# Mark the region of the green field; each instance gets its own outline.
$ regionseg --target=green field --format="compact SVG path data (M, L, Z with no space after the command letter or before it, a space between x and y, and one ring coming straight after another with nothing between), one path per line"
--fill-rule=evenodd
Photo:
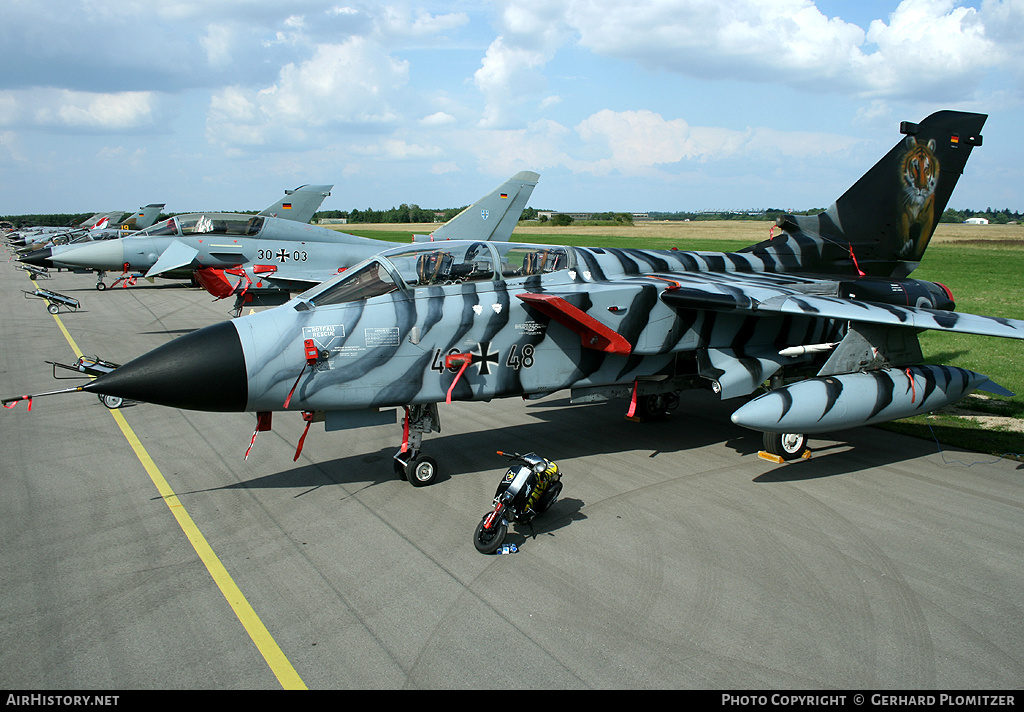
M924 331L919 338L927 362L962 367L981 373L1018 395L1010 398L977 393L942 411L879 426L951 446L1024 460L1024 343L1018 340ZM953 291L957 310L976 314L1024 320L1024 226L982 226L940 225L919 269L913 273L912 277L944 283ZM631 248L733 251L768 238L770 223L712 222L638 224L632 227L588 227L544 228L536 224L518 226L512 239L521 242ZM342 226L344 232L407 244L414 233L429 234L431 225L401 226Z
M885 425L891 429L925 438L936 437L940 443L997 455L1013 456L1024 462L1024 343L1018 340L925 331L919 337L927 361L963 367L986 375L992 380L1017 394L1013 399L977 393L938 413L901 420ZM957 311L1024 320L1024 245L973 243L941 243L930 246L914 277L943 283L950 288L956 300Z

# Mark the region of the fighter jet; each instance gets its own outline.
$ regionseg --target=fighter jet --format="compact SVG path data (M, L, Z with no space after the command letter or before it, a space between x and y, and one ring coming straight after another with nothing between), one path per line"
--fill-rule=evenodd
M201 329L178 338L82 386L57 392L84 391L194 410L256 413L256 433L271 428L273 411L298 411L307 425L323 421L328 431L394 422L402 412L402 444L395 458L395 473L421 487L436 479L439 464L422 450L422 435L439 429L439 403L512 397L530 399L569 389L572 403L619 399L626 416L661 416L686 389L702 388L739 402L731 420L763 434L765 449L786 460L803 455L808 434L846 429L926 412L955 401L977 388L1008 393L983 375L951 366L924 365L917 335L923 329L1024 339L1024 321L956 313L950 292L940 284L910 278L973 148L980 145L985 115L946 111L900 126L905 137L826 211L814 216L786 215L778 221L779 235L734 253L546 246L496 242L416 243L379 254L276 308ZM6 399L8 407L31 396ZM752 398L766 384L769 392Z
M122 211L96 215L73 228L32 228L12 234L10 242L19 246L18 252L25 254L41 248L124 236L122 233L140 231L153 226L166 204L149 204L130 216L112 225L114 218L124 216ZM306 222L310 220L330 192L334 185L318 186L301 186L294 190L286 190L283 198L264 209L259 214ZM297 200L289 197L299 193Z
M46 241L41 240L17 249L17 253L26 255L42 248L51 248L58 245L80 245L89 242L119 238L152 226L165 206L165 204L150 204L141 208L135 213L119 222L116 227L111 227L108 219L103 219L90 229L84 231L55 233Z
M41 240L29 243L18 252L24 253L20 259L25 264L39 268L62 267L87 271L95 269L99 274L97 289L102 290L106 288L102 275L109 270L127 270L123 263L107 268L100 268L72 263L63 263L53 259L55 255L61 255L82 247L81 242L129 236L108 231L98 232L93 228L84 236L97 235L85 240L80 231L72 239L55 241L43 246ZM284 197L261 211L257 215L276 218L280 215L282 220L308 223L332 189L334 185L304 185L292 190L286 190ZM154 215L144 224L136 223L134 227L126 225L121 228L126 231L139 230L144 235L148 235L145 229L151 228L163 207L162 203ZM95 248L84 253L86 261L104 261L103 255L113 254L114 250L110 249ZM157 206L150 205L140 213L148 219L152 208ZM232 214L239 219L249 219L249 215L239 216Z
M76 225L63 227L51 226L41 226L25 228L12 232L8 237L9 243L17 248L33 248L64 236L71 238L77 237L90 231L106 229L110 222L125 215L125 210L106 213L98 213Z
M217 298L235 297L234 312L239 313L242 307L271 306L285 303L294 291L300 291L321 282L369 256L388 248L390 243L272 217L241 214L199 213L176 216L125 239L71 249L43 251L22 257L20 261L40 267L59 266L93 269L102 272L96 287L104 290L103 271L137 271L146 278L183 274L191 276ZM424 239L442 240L472 236L484 240L508 240L540 175L524 170L511 178Z

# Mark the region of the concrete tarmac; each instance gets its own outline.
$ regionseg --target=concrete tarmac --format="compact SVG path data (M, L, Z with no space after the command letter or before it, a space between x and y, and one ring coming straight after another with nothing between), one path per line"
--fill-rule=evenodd
M759 459L760 436L729 423L732 408L705 393L687 394L667 422L626 422L623 403L569 407L566 397L440 405L442 433L425 436L425 449L443 468L437 483L418 489L394 476L391 458L402 438L398 424L328 434L314 424L297 461L292 460L304 424L297 414L278 413L244 460L255 425L254 414L199 413L137 403L118 410L140 443L141 460L112 413L93 395L78 393L36 399L0 413L0 641L0 688L11 690L281 689L281 659L261 652L175 516L185 510L286 663L309 689L650 688L745 690L1018 690L1024 686L1024 466L866 427L811 441L811 459L781 466ZM55 381L47 361L74 362L69 336L84 354L122 363L182 334L228 317L229 303L172 281L97 292L93 275L56 274L38 285L81 300L80 310L49 315L43 302L21 294L34 287L23 271L0 264L0 395L7 397L65 387L79 381ZM535 451L557 461L564 472L562 499L534 525L509 532L520 552L500 557L478 554L470 539L507 465L498 450ZM147 456L178 498L161 495L143 461Z

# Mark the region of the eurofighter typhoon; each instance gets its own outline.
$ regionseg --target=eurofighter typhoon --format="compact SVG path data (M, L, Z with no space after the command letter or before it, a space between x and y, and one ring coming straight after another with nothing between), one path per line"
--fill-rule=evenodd
M734 253L545 246L481 241L413 244L384 252L276 308L201 329L170 342L74 390L111 395L185 409L255 412L258 431L270 429L272 411L298 411L307 424L323 421L328 431L402 421L402 445L395 458L395 473L420 486L435 480L437 461L422 452L422 434L439 429L438 403L511 397L534 398L569 389L573 403L621 397L626 414L657 414L676 403L682 390L706 387L725 399L740 399L732 421L764 433L765 448L783 459L800 456L808 433L842 430L925 412L955 401L978 388L1007 393L982 375L956 367L924 365L916 334L925 329L1023 339L1024 321L958 313L945 286L907 277L918 264L971 151L980 144L985 115L946 111L900 126L905 137L826 211L814 216L784 216L777 222L782 234ZM766 382L770 391L747 401Z

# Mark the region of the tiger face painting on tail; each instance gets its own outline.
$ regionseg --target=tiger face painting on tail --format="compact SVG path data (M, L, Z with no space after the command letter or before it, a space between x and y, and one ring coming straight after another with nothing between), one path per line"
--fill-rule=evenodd
M936 144L933 139L926 142L918 142L914 136L909 136L906 140L907 148L900 165L903 191L902 195L903 203L900 219L900 234L904 241L899 256L908 259L919 260L923 254L934 228L935 221L934 208L934 200L939 174L939 163L934 152Z

